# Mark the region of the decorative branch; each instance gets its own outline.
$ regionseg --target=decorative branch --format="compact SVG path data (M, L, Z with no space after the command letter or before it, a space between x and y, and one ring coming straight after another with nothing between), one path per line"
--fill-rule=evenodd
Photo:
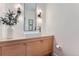
M21 13L20 8L19 8L16 15L15 14L13 11L9 10L8 11L5 15L5 17L0 17L0 18L4 25L5 24L11 26L16 25L17 24L17 20L19 16Z

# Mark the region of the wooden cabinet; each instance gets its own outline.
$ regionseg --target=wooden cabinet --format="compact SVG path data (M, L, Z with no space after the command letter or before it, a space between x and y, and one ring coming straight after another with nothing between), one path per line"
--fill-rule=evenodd
M23 44L10 44L12 45L7 45L2 47L2 55L7 56L24 56L25 54L25 45Z
M43 37L35 38L31 39L33 38L29 39L25 39L20 41L21 40L14 41L12 41L10 42L11 41L7 42L0 43L0 55L5 56L41 56L46 55L50 53L53 53L53 48L54 38L53 40L52 36L47 36L49 37Z
M28 56L32 56L33 55L37 56L46 55L53 52L53 41L51 37L47 37L49 38L42 38L42 40L38 40L38 39L34 41L30 42L29 41L26 45L26 52Z
M42 45L40 41L31 41L33 42L28 42L26 46L26 52L27 54L25 55L32 56L34 55L35 56L40 56L41 54L42 47L41 49L41 47Z

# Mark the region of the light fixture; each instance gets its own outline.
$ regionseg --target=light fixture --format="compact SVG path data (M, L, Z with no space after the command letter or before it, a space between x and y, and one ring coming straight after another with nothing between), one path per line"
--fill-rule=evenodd
M42 10L39 8L37 8L37 27L39 31L40 32L41 32L42 20Z
M16 18L15 16L16 20L18 18L18 20L22 15L21 15L22 11L22 5L19 3L18 3L14 5L14 8L16 12ZM19 16L20 16L19 18L18 16Z
M39 8L37 8L37 17L41 18L42 16L42 10Z
M15 4L14 7L18 15L20 15L22 10L22 6L19 2L19 4Z
M21 14L21 10L18 6L17 11L17 15L20 15Z

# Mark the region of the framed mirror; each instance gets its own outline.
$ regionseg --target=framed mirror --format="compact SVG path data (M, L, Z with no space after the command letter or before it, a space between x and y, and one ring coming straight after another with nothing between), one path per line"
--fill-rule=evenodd
M37 4L33 3L25 3L24 6L24 31L27 33L39 33L40 32L39 29L41 30L40 26L39 28L37 22L37 17L41 15L37 15Z

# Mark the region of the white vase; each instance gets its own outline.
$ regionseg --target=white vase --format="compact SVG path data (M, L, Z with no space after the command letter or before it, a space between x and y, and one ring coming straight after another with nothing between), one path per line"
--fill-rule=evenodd
M13 26L8 26L7 31L7 39L12 39L13 37Z

